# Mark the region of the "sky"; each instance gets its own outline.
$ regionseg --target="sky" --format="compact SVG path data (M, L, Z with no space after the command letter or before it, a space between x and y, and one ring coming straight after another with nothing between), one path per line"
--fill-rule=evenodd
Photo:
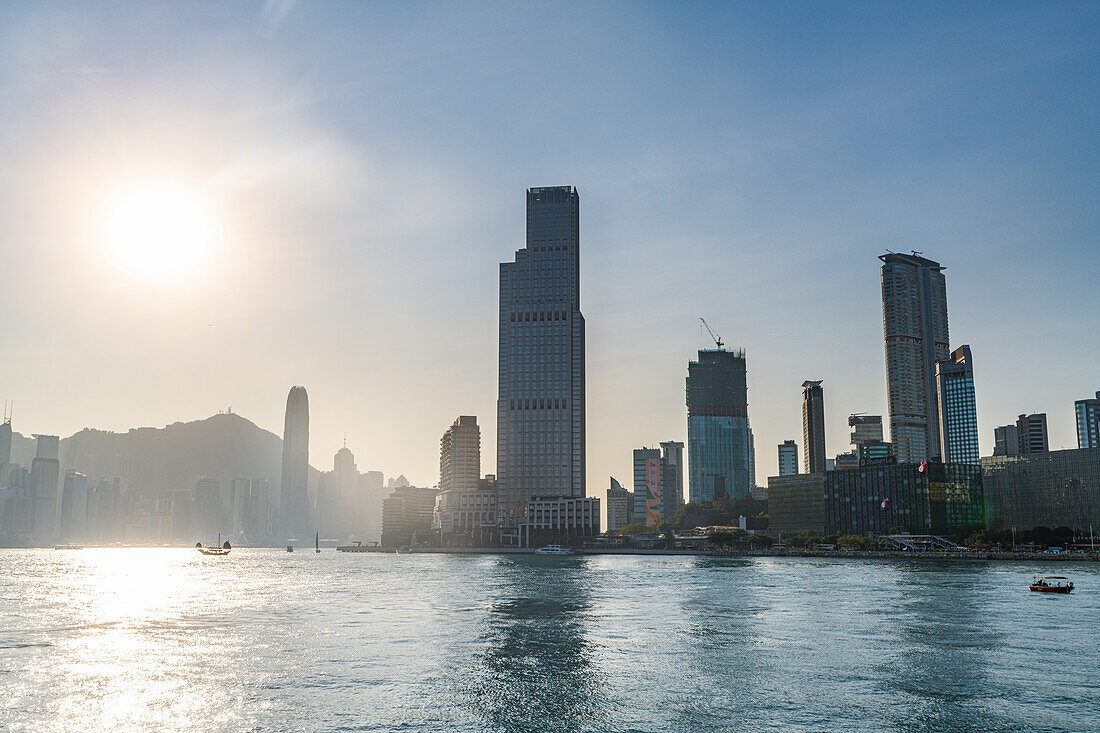
M613 475L629 486L632 449L686 438L686 362L712 343L698 321L703 316L730 346L745 348L759 483L777 471L776 444L801 437L801 382L823 379L829 456L847 449L849 413L884 414L886 398L878 254L915 249L946 266L952 347L968 343L973 351L982 454L992 451L993 429L1023 413L1048 412L1052 447L1076 447L1071 404L1100 390L1100 134L1100 5L1093 3L598 3L54 2L0 4L0 399L13 401L15 430L66 435L85 427L119 431L201 418L229 408L280 435L287 392L295 383L308 387L311 416L311 464L326 470L345 437L360 467L435 485L440 435L459 413L479 416L484 473L495 471L497 266L524 245L525 187L574 185L581 198L581 307L587 327L587 487L599 497ZM203 210L202 256L171 269L120 245L111 217L122 199L125 220L148 218L158 242L200 236L126 192L172 190Z

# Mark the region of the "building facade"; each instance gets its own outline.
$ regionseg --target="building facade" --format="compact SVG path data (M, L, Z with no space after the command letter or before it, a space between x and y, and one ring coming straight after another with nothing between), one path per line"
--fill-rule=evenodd
M303 386L295 386L289 392L286 406L282 452L282 466L280 490L280 517L279 528L281 537L285 539L295 538L301 540L312 537L314 533L310 513L310 505L308 493L308 475L309 413L307 392Z
M585 371L584 322L579 303L579 197L574 187L528 188L526 247L516 252L515 261L500 264L497 479L499 490L498 508L503 527L516 528L524 516L530 499L536 496L585 497Z
M693 502L710 502L719 496L737 500L748 494L755 482L753 439L747 412L746 358L743 350L712 349L698 351L698 361L689 362L686 388L688 416L689 499Z
M436 535L432 530L433 518L438 490L431 488L406 486L399 488L395 488L383 502L381 545L387 547L411 546L434 540Z
M600 534L600 502L598 498L569 498L543 497L532 499L528 504L523 520L519 525L519 546L528 548L556 544L567 546L576 546L588 540L592 540Z
M607 526L607 532L617 532L627 525L633 523L634 503L634 494L622 487L620 483L612 476L606 496Z
M1019 451L1019 441L1017 427L1014 425L999 426L994 429L995 438L993 456L1005 456L1018 455Z
M660 443L662 454L662 501L665 520L671 521L683 503L684 461L684 443L679 441L666 441Z
M784 443L778 445L778 470L780 476L798 475L798 446L794 440L785 440ZM770 490L771 484L770 478L768 485Z
M1100 448L1100 390L1094 398L1075 401L1075 419L1078 445L1078 449L1091 448ZM3 460L2 452L0 452L0 460Z
M633 467L634 523L652 525L658 524L663 520L661 453L657 448L642 448L633 450Z
M935 364L948 358L949 343L948 316L944 267L934 261L912 254L889 253L878 258L882 261L881 276L888 402L891 437L900 462L917 462L938 457L940 447L938 411L935 384Z
M497 523L497 496L495 482L483 478L475 489L456 488L440 491L436 498L433 520L433 527L444 546L469 546L484 547L492 545Z
M803 427L804 473L818 473L825 471L826 451L822 380L813 381L808 380L803 382Z
M1049 448L1047 425L1047 417L1045 413L1035 413L1027 415L1019 415L1016 425L1018 440L1018 453L1024 455L1047 452Z
M797 474L768 477L768 532L773 534L810 532L825 533L824 495L825 491L825 472L811 474Z
M1014 456L993 456L982 459L983 484L990 511L990 525L999 529L1029 530L1039 526L1051 528L1068 527L1082 533L1100 528L1100 448L1083 449L1040 452Z
M948 360L937 362L936 369L937 404L939 414L940 456L943 463L961 463L978 466L980 462L972 356L968 345L963 345L954 351Z
M475 416L459 416L444 433L440 442L440 476L439 487L441 491L476 491L481 480L480 443L481 433Z

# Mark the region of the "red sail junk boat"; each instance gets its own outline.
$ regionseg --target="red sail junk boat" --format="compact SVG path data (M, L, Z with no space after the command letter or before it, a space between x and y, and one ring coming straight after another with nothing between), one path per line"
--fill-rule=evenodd
M1035 576L1029 590L1033 592L1042 592L1067 594L1073 591L1074 587L1073 583L1067 578L1062 576Z

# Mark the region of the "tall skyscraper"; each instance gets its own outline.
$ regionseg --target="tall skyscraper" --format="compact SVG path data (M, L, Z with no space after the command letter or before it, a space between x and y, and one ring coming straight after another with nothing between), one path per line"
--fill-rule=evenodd
M1000 426L995 428L995 440L993 456L1007 456L1018 455L1019 451L1019 441L1017 428L1015 424L1010 425Z
M663 519L661 453L657 448L642 448L633 450L634 523L653 525L660 523Z
M443 434L440 444L440 469L439 490L477 491L481 480L480 465L480 428L477 423L476 416L459 416Z
M617 480L611 477L610 486L607 492L607 532L615 532L633 522L634 502L633 494L621 486Z
M526 247L516 252L515 261L500 264L497 465L498 507L504 527L517 527L524 519L529 501L536 497L585 497L585 326L579 303L579 196L572 186L527 189Z
M719 496L737 500L748 494L754 482L752 434L747 413L746 360L744 350L732 351L721 348L698 351L698 360L689 362L687 381L689 490L690 502L710 502Z
M671 520L683 503L683 492L684 462L683 457L684 443L677 441L661 442L662 458L662 502L664 509L664 516L666 520Z
M972 357L969 346L963 345L954 351L949 359L937 362L936 377L940 443L939 456L944 463L958 463L981 465L978 439Z
M1075 415L1078 445L1079 449L1100 447L1100 391L1096 391L1096 397L1075 401ZM2 435L0 435L0 460L3 460L2 443Z
M3 486L6 481L8 472L7 467L11 459L12 434L11 419L5 415L0 423L0 486Z
M56 531L57 501L60 477L59 450L59 440L58 436L36 434L36 455L32 462L30 478L30 488L33 509L32 534L37 538L43 539L52 537Z
M1019 453L1024 455L1049 451L1047 424L1047 417L1045 413L1036 413L1028 415L1020 414L1016 424L1018 439L1018 445Z
M826 451L822 380L812 381L808 380L803 382L803 437L805 473L816 473L825 471Z
M798 474L798 446L794 440L785 440L784 443L778 445L779 476L793 475Z
M313 535L308 495L308 468L309 414L307 393L303 386L294 386L289 393L286 407L282 453L282 472L280 490L280 535L284 538L306 539Z
M899 462L916 462L940 456L939 424L935 380L935 363L948 359L949 337L945 276L941 264L917 255L890 253L879 257L882 262L881 274L888 402L891 436Z

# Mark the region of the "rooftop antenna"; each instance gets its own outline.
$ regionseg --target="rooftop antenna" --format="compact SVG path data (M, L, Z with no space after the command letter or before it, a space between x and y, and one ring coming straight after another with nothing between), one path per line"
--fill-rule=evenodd
M720 337L716 334L702 317L699 318L699 319L710 335L713 340L715 341L717 348L721 349L723 346L723 342Z

